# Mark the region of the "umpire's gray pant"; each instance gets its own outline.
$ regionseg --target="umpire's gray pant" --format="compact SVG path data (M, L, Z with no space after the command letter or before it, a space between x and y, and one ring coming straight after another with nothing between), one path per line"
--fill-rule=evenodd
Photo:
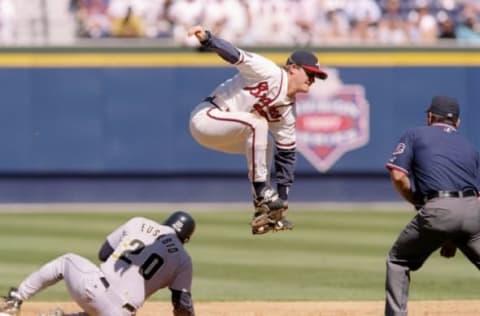
M475 196L466 198L436 198L429 201L405 227L393 245L388 255L386 275L386 293L385 316L392 316L407 315L407 307L410 278L410 271L418 270L429 256L440 247L445 240L451 239L467 258L480 269L480 202Z

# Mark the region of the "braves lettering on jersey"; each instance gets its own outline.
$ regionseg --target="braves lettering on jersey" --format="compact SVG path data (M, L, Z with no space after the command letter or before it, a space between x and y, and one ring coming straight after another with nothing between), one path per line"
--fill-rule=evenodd
M271 123L282 123L280 124L271 124L270 127L278 144L285 144L287 148L291 148L295 143L295 133L294 100L287 96L286 74L285 70L269 60L260 55L240 50L240 58L236 65L240 73L221 84L210 94L215 97L215 104L231 112L255 112L265 118Z
M249 167L249 178L253 181L263 182L268 180L269 171L271 162L266 163L272 155L273 147L280 149L289 150L295 149L296 143L294 100L287 96L287 76L286 71L271 61L257 54L235 49L240 54L235 64L240 73L220 84L213 92L208 99L197 106L193 112L190 126L192 134L199 143L207 147L229 153L242 153L246 154ZM293 180L293 161L286 168L285 184L290 184ZM274 144L268 139L269 131L273 137Z

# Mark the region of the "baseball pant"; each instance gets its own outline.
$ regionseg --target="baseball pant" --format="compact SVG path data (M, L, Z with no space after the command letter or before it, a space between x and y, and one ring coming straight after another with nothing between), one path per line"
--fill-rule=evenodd
M236 154L244 154L247 160L250 182L269 182L270 169L272 160L273 146L273 142L269 135L269 127L266 119L254 113L242 112L234 112L224 111L208 104L202 103L193 112L190 122L190 131L195 140L204 147L227 153Z
M432 253L441 247L445 240L452 240L460 250L476 267L480 269L480 201L475 197L467 198L438 198L430 200L406 226L400 234L390 251L387 259L385 316L400 316L407 315L407 307L410 279L410 271L418 270Z
M100 269L87 259L75 254L66 254L49 262L27 277L18 287L18 291L23 300L27 300L41 290L58 282L63 279L71 296L80 307L91 316L95 315L102 316L129 316L134 314L122 307L124 302L110 287L107 289L100 279L103 275Z

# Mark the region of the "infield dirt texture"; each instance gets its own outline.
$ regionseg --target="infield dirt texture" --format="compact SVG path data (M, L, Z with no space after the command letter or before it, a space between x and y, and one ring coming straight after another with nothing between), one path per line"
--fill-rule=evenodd
M299 206L288 215L296 225L293 231L252 237L248 224L251 214L250 205L182 205L176 204L158 205L4 205L0 207L0 296L47 261L67 252L73 252L84 256L97 263L97 251L109 232L133 216L146 216L161 221L172 211L179 209L190 211L197 220L197 230L191 242L186 246L194 261L193 296L198 316L326 316L379 316L383 314L385 259L388 250L402 228L415 213L405 205L365 205L361 206L316 204ZM460 252L454 259L441 258L436 252L420 271L412 273L411 301L409 305L410 315L449 315L469 316L480 315L480 273ZM61 282L24 303L22 316L33 315L60 306L70 313L80 311L66 293L65 284ZM172 315L169 290L163 290L151 297L137 315Z
M203 302L196 304L196 313L200 316L379 316L383 315L383 302L377 301L351 302L353 301L329 302L246 302ZM466 301L459 300L455 301L415 301L410 303L409 316L470 316L479 315L480 311L480 300L470 300ZM33 302L25 305L21 316L35 316L52 308L59 307L72 314L79 311L78 307L73 303L59 302L61 303ZM139 316L153 316L172 315L170 303L149 302L136 314Z

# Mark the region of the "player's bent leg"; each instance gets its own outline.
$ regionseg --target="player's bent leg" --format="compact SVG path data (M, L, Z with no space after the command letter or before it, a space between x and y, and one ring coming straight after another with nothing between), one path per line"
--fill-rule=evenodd
M45 264L39 269L32 273L20 284L18 288L18 292L23 300L27 300L42 290L58 282L63 279L65 266L64 263L65 254Z
M249 137L253 134L259 133L255 129L255 122L260 119L255 114L244 112L224 112L217 109L203 109L192 117L190 124L190 131L193 138L204 147L219 151L235 154L240 154L245 153L245 145ZM268 131L265 135L268 135Z

